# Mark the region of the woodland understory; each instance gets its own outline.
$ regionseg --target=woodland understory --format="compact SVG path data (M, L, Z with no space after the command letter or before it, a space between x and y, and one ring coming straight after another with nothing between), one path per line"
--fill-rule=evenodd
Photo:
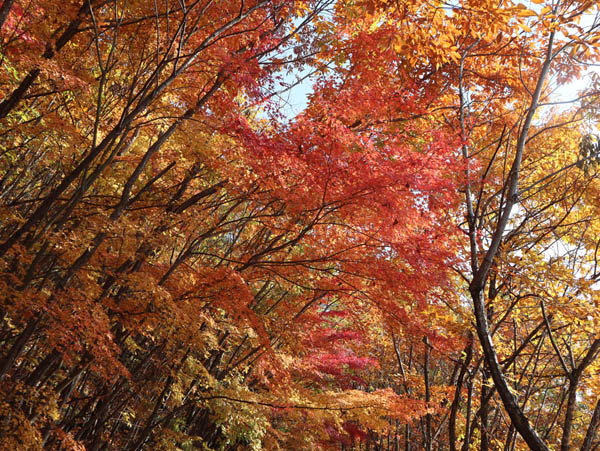
M600 93L600 8L596 0L239 0L0 0L0 450L166 450L340 450L433 451L600 450Z

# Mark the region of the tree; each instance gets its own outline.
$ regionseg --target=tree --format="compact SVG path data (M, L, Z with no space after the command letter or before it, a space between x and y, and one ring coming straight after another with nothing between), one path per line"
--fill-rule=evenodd
M285 0L219 1L210 0L45 2L14 0L0 5L1 42L0 109L0 443L10 449L435 449L546 449L549 444L594 449L599 424L596 321L598 152L594 133L596 89L593 85L566 109L541 110L551 104L553 87L576 78L596 59L597 25L577 22L597 6L581 2L534 6L473 0L459 4L373 1ZM302 113L286 117L278 100L287 94L294 76L314 86Z
M577 57L581 47L589 46L584 40L598 33L596 22L584 28L578 25L579 18L591 5L565 2L542 8L538 13L522 9L519 16L536 18L532 24L542 38L538 50L530 44L530 39L522 43L516 39L506 44L499 37L499 43L510 49L515 42L517 59L513 64L519 65L522 101L512 83L506 85L514 91L510 98L514 110L521 111L514 119L507 115L497 121L503 129L500 136L493 134L487 124L482 126L486 147L495 146L494 154L485 163L485 170L475 183L468 182L465 193L472 277L468 288L473 302L478 334L487 367L514 427L532 449L548 449L541 437L537 434L515 396L511 391L490 332L489 318L492 314L484 299L486 286L489 282L489 302L493 301L505 283L498 269L498 261L513 252L531 252L538 249L538 258L548 260L543 247L549 241L543 236L557 231L570 216L575 203L580 199L582 186L576 182L569 182L565 190L561 185L558 190L552 186L561 178L561 184L577 158L573 143L561 138L561 150L571 153L562 167L555 163L547 170L547 161L553 158L552 153L537 157L531 148L538 144L535 138L551 133L558 126L563 134L570 123L582 120L581 111L559 117L548 127L536 126L535 118L541 102L548 97L548 80L554 70L561 81L568 80L587 62ZM540 302L549 338L565 369L570 386L561 442L561 449L569 449L576 388L581 374L596 357L597 345L595 341L580 363L572 362L572 370L567 370L556 344L544 307L543 298ZM473 131L479 125L468 121L467 115L471 115L475 101L468 98L466 83L465 62L473 55L473 59L479 59L478 48L486 45L486 41L478 38L465 45L461 59L459 77L459 117L461 134L466 137L472 133L482 136L480 131ZM513 247L516 237L527 231L527 240L536 239L525 248ZM521 69L521 57L526 54L537 61L530 71ZM497 180L490 183L485 179L494 177L494 167L504 159L504 166ZM469 160L479 150L463 145L463 156ZM542 201L531 199L540 184L544 186ZM569 247L568 231L558 240ZM522 34L529 38L530 25L524 25ZM495 99L486 90L483 95L491 104ZM523 102L523 108L514 108L515 102ZM516 293L524 298L529 298L530 294ZM523 211L514 216L518 205ZM494 117L485 120L493 125ZM468 169L467 178L472 178L472 172ZM537 232L542 223L545 231ZM549 217L547 209L555 214ZM562 33L567 39L560 39Z
M18 443L20 431L28 425L27 447L144 448L194 446L319 446L339 436L344 440L425 414L436 397L428 393L424 400L394 393L383 380L372 393L363 374L375 363L373 355L382 339L380 325L365 323L378 317L386 329L425 330L420 320L431 315L426 294L445 284L452 232L445 249L430 250L431 236L444 236L451 226L437 222L436 212L447 211L453 201L454 181L445 165L452 140L436 130L430 139L410 137L410 130L380 130L379 137L335 117L341 111L326 75L309 110L286 128L254 112L270 93L260 86L270 87L281 67L290 64L280 59L297 40L301 59L315 48L324 55L330 27L322 14L329 2L168 2L158 7L154 2L126 3L114 1L72 5L59 16L56 4L15 4L9 16L4 52L10 76L3 81L4 171L2 175L3 342L4 443ZM398 96L395 108L412 109L415 95ZM306 420L320 427L314 435L299 435ZM431 343L448 345L453 339L431 335ZM351 96L362 86L355 81L345 94ZM398 228L400 214L414 221Z

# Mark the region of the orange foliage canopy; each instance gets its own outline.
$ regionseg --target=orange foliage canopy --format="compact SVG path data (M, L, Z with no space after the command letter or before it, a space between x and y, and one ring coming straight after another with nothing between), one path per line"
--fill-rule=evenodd
M466 282L475 277L498 218L488 211L503 209L509 169L494 163L501 157L510 162L523 111L517 111L541 78L538 58L546 41L527 37L532 13L540 30L550 27L560 11L533 12L520 5L475 0L459 5L413 1L253 0L90 0L78 1L5 0L0 8L0 442L2 449L166 449L339 449L365 443L396 450L401 446L432 449L435 442L488 447L487 427L498 428L505 409L488 386L491 353L474 345ZM512 356L509 344L533 330L538 354L546 349L535 328L542 316L527 316L510 302L517 279L512 268L515 252L507 233L506 243L494 261L490 300L504 315L496 327L502 364L526 361L525 345ZM297 75L313 86L304 111L288 115L281 102ZM543 178L548 149L534 155L526 177ZM572 58L580 57L596 34L570 41ZM559 19L570 24L588 5L569 3ZM567 144L576 155L578 128L561 124L558 112L556 128L573 135ZM557 56L565 80L579 71ZM479 433L474 429L474 392L479 393ZM525 379L533 387L548 374L534 372ZM515 427L505 425L510 443L516 439ZM481 209L470 211L478 189ZM555 364L564 347L545 360ZM558 203L556 215L569 208ZM464 390L469 407L460 402ZM531 208L546 211L532 200Z

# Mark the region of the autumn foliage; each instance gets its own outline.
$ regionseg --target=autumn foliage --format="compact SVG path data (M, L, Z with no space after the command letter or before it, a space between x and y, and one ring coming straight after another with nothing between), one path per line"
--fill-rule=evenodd
M327 449L432 450L595 449L600 443L599 313L600 139L596 133L600 86L593 67L600 56L600 18L597 3L581 0L544 2L325 0L4 0L0 11L0 449L15 450L308 450ZM293 109L285 103L300 93L308 92L305 106Z

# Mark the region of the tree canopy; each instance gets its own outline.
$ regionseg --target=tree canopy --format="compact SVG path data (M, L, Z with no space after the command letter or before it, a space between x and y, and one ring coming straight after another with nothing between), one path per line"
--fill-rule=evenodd
M505 450L595 450L600 444L600 140L599 121L600 7L592 0L450 0L2 0L0 14L0 448L10 450ZM299 87L309 93L300 112L288 107Z

